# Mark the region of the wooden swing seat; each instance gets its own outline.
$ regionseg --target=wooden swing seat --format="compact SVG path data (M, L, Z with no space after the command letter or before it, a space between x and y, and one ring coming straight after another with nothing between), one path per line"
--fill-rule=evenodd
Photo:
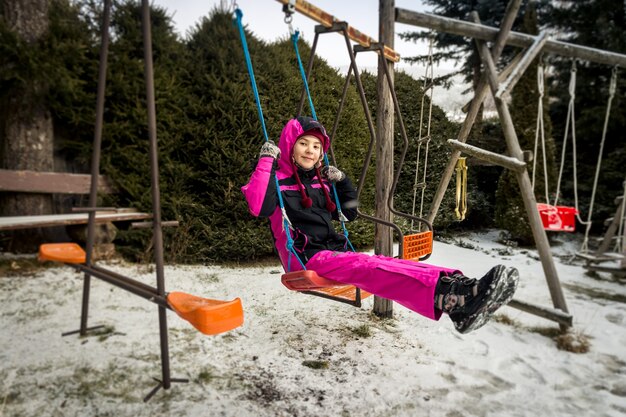
M52 243L50 244L41 244L39 250L39 260L44 261L52 261L73 264L81 264L86 262L86 253L77 243Z
M578 212L575 207L561 206L554 206L543 203L537 203L537 208L541 218L544 229L548 231L553 231L574 232L576 224L576 216Z
M167 301L169 305L179 316L193 325L197 330L206 335L215 335L229 331L243 325L243 310L240 298L229 301L224 301L204 298L181 292L172 292L167 295Z
M424 256L432 253L433 247L433 231L427 231L409 235L405 235L403 238L403 254L402 259L411 260L418 260Z
M346 285L340 282L328 279L320 276L313 270L301 270L299 271L289 272L282 275L281 280L284 286L293 291L305 292L328 297L329 298L336 298L354 303L357 298L356 292L357 288L351 285ZM359 298L364 299L372 295L368 292L361 290Z

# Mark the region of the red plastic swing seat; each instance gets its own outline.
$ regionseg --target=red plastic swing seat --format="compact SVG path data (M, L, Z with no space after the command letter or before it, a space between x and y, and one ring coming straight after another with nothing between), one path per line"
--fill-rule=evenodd
M552 231L575 232L576 216L578 212L575 207L559 206L554 206L543 203L537 203L537 207L545 230Z
M284 286L293 291L310 291L345 300L354 301L356 298L356 287L322 277L312 270L300 270L286 273L282 275L281 280ZM362 289L360 298L364 299L372 295Z

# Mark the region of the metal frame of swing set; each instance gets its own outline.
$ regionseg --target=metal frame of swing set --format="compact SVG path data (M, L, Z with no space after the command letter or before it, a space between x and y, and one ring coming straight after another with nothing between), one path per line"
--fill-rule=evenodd
M144 403L161 389L170 389L172 382L188 382L187 378L171 378L169 356L168 331L166 313L167 309L172 310L202 333L209 335L219 334L243 325L243 310L240 298L229 301L208 299L180 292L165 292L165 286L162 225L159 183L155 101L149 1L142 0L142 24L149 140L150 146L149 150L152 202L154 214L152 223L156 270L156 288L112 271L93 265L92 258L95 239L95 213L102 208L96 207L103 122L111 4L111 0L104 0L96 111L96 118L91 169L91 181L89 207L80 209L89 213L87 242L85 251L76 243L45 244L40 246L39 257L41 261L52 261L64 263L84 273L80 329L64 333L63 336L78 334L82 336L103 326L87 327L91 276L95 277L158 305L161 366L161 380L154 378L158 383L144 398Z
M611 52L548 39L545 34L534 36L510 31L520 6L521 0L511 0L508 4L500 29L481 25L477 13L472 13L472 23L398 8L395 9L395 21L402 23L461 36L471 37L475 40L484 68L481 79L476 89L457 139L448 141L454 150L442 177L427 219L432 222L436 215L461 152L495 163L515 172L552 299L554 309L512 299L509 306L558 322L562 329L571 327L573 318L568 311L550 249L549 243L539 214L531 184L517 136L509 111L506 98L534 59L540 52L549 53L626 68L626 56ZM509 156L500 155L466 144L467 139L481 105L490 89L493 96L502 126ZM525 48L526 52L520 53L499 75L495 65L501 54L505 44ZM494 42L491 50L486 46L486 41Z
M296 115L301 115L307 94L312 107L308 85L308 81L312 68L319 35L329 33L341 33L344 37L351 62L343 89L341 100L330 135L331 143L337 129L346 98L352 72L354 71L357 90L363 107L370 134L370 141L357 189L357 199L360 197L376 143L376 133L356 62L356 53L369 51L378 53L379 60L389 59L395 62L399 60L399 55L394 51L363 34L343 21L340 21L305 1L290 2L289 0L276 0L286 6L282 9L286 14L286 22L289 23L288 16L297 11L321 23L315 26L315 34L306 73L303 77L303 87ZM400 227L394 223L363 213L357 208L358 215L365 219L391 228L397 232L399 245L399 257L416 260L426 260L432 252L432 242L433 232L431 223L425 219L396 210L393 205L393 198L409 144L390 73L386 65L382 65L385 70L385 78L389 86L396 113L398 114L404 145L388 199L386 203L392 213L424 225L429 230L405 236ZM320 277L314 271L306 270L290 272L283 274L281 281L289 289L341 302L360 307L362 299L372 295L356 287ZM256 88L251 62L247 62L254 91ZM248 47L243 30L239 29L244 48ZM256 102L262 124L264 124L260 103ZM299 65L302 66L296 44L294 44ZM330 146L329 150L335 164L334 154ZM357 41L358 45L351 46L351 40ZM407 253L412 257L406 258Z

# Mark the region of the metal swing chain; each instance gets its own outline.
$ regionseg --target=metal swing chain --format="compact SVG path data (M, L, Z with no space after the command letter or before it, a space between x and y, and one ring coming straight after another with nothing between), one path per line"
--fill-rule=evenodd
M617 67L613 67L609 88L609 96L608 98L600 146L594 179L587 221L582 223L586 225L585 237L581 249L584 252L588 251L588 238L592 222L592 218L593 210L597 188L597 185L603 157L603 150L608 129L608 125L613 99L616 91L617 79Z
M296 0L290 0L289 3L283 5L283 11L285 14L284 21L288 26L290 36L294 36L294 30L292 24L293 19L293 15L296 11L296 7L295 6Z

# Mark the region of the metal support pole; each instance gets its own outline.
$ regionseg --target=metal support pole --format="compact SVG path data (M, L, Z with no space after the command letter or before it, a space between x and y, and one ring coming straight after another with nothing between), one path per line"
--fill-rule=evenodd
M142 0L142 23L146 93L146 98L150 147L149 151L151 172L151 186L153 217L153 234L154 254L156 266L157 290L159 296L165 297L163 253L163 240L161 224L161 214L158 163L155 98L151 30L150 7L149 0ZM162 379L161 384L164 389L169 389L171 385L166 308L158 305L162 372Z
M97 206L97 196L103 122L108 51L110 18L111 8L111 0L104 0L103 21L101 31L101 40L98 81L97 93L96 116L92 154L91 169L91 179L89 205L94 210L90 210L88 216L88 229L86 247L86 265L91 267L95 237L95 209ZM87 328L89 304L91 276L85 272L83 282L83 294L81 312L81 318L79 334L83 337L89 329ZM72 332L65 334L72 334Z

